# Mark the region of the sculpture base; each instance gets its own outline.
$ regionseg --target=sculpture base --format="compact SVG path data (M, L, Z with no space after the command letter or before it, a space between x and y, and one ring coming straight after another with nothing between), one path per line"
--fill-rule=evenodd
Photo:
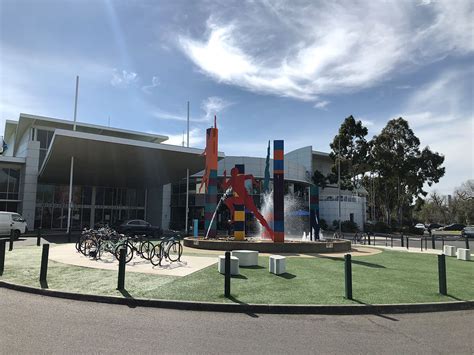
M266 240L250 240L238 241L230 239L208 239L188 237L184 239L184 245L187 247L199 249L216 250L229 251L242 249L259 251L265 253L334 253L349 252L351 249L351 242L348 240L336 240L314 241L286 241L283 243L276 243Z

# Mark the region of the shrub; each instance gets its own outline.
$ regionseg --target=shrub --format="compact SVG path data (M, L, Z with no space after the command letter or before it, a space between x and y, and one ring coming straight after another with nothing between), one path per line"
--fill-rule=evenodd
M325 219L320 219L319 222L320 228L324 230L327 230L328 229L328 225Z
M373 229L374 229L374 232L385 233L389 233L391 230L390 226L387 223L379 221L377 222L376 222Z
M359 230L357 223L353 222L354 221L346 220L348 221L343 221L341 224L341 228L342 232L355 232Z

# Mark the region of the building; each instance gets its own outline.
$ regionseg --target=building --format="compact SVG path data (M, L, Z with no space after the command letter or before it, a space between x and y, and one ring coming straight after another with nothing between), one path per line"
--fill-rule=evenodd
M78 229L98 223L113 223L118 220L131 219L144 219L163 228L183 229L185 224L186 186L186 175L189 169L190 178L189 191L189 220L203 217L204 193L198 193L205 161L201 149L183 147L164 144L168 137L164 136L88 124L26 114L21 114L18 121L6 120L4 134L4 150L0 158L0 210L15 211L21 213L31 227L47 229L67 229L69 208L69 187L72 178L71 205L71 229ZM295 199L294 209L302 218L309 207L310 197L311 175L316 169L325 172L331 164L328 154L313 151L311 147L305 147L285 154L285 171L286 193ZM226 170L229 175L234 164L245 164L246 173L253 174L260 183L264 178L265 158L228 156L219 151L219 164L218 175L222 179ZM341 192L342 220L352 219L361 227L365 219L365 197L363 192L353 193ZM320 191L320 217L331 223L333 219L338 219L337 189L330 187ZM262 206L261 185L251 191L257 206ZM220 211L217 222L226 221L225 211Z

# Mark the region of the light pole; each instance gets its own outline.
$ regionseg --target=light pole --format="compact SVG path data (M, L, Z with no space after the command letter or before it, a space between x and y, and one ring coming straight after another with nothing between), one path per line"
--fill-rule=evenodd
M340 135L338 138L338 201L339 221L339 235L342 236L341 221L341 192L340 173L340 160L341 156L340 149L341 149L340 142Z

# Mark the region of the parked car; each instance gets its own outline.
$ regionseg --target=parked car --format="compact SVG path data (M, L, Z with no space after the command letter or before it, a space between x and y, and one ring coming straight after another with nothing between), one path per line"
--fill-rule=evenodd
M425 225L423 223L419 223L417 224L413 227L420 229L425 229Z
M160 227L153 226L148 222L138 219L134 219L128 220L122 222L120 221L111 227L119 233L126 234L130 234L145 235L155 237L161 236L163 232Z
M15 212L10 212L0 211L0 235L3 236L10 235L12 229L14 232L14 238L17 239L23 234L25 234L28 230L27 224L25 220L21 215Z
M462 231L466 226L463 224L454 223L438 229L440 231Z
M427 225L426 224L426 229L428 230L432 230L437 229L443 227L443 225L436 223L431 223Z
M463 237L474 238L474 226L470 225L472 226L466 226L462 231L462 235Z

